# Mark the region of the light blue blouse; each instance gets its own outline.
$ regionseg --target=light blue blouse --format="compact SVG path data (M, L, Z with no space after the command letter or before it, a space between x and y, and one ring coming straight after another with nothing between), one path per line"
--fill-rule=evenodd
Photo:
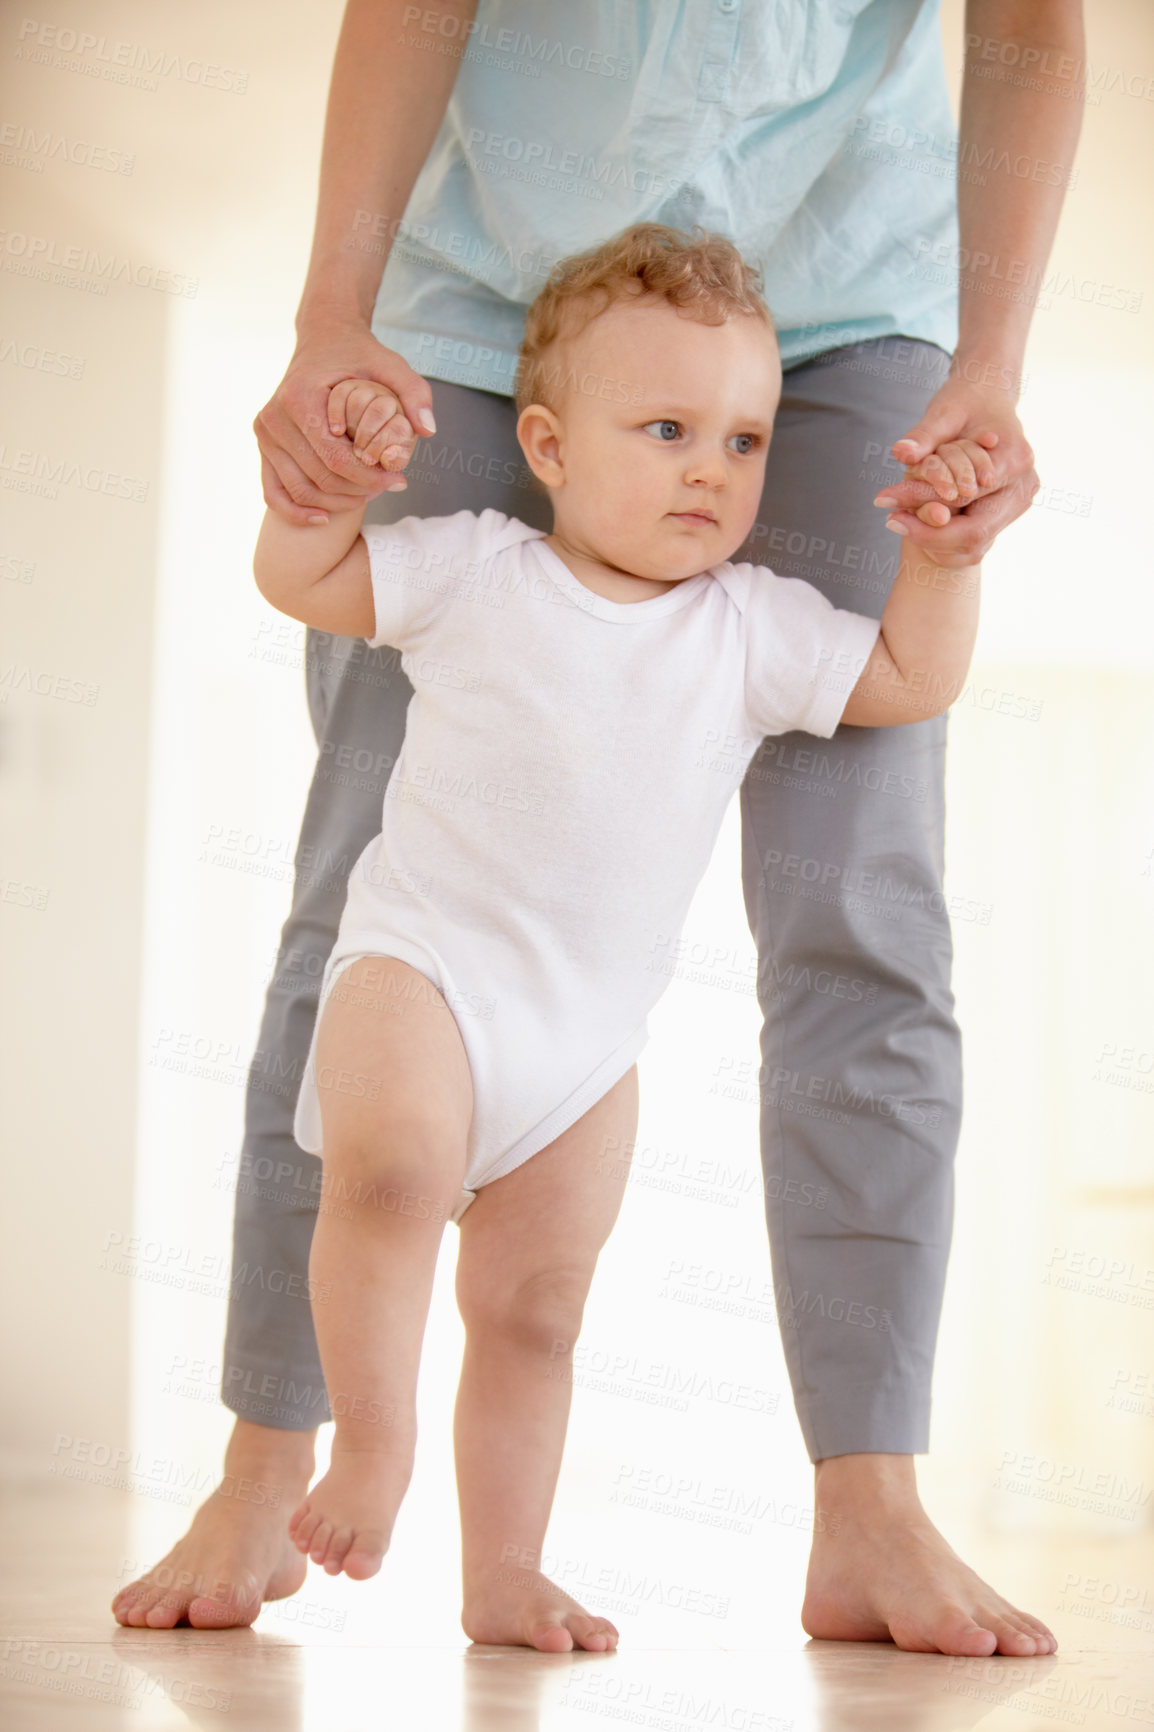
M525 312L555 262L641 220L720 230L753 262L760 264L787 366L851 342L896 333L928 339L952 352L957 342L957 288L953 274L931 265L935 249L958 244L954 179L957 144L942 64L937 0L509 0L480 0L472 27L415 5L406 9L405 33L426 52L453 54L459 68L447 112L414 187L384 271L373 319L374 334L424 375L511 395ZM382 249L384 219L361 211L351 244Z

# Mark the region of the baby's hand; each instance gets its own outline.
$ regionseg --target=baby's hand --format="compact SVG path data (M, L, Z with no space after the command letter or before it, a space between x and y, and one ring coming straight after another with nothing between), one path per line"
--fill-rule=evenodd
M996 471L988 452L999 442L997 433L978 433L975 439L965 438L943 442L914 465L906 467L901 483L921 482L926 484L927 497L920 505L908 507L922 522L933 528L942 527L995 483ZM899 459L902 441L893 448Z
M357 457L372 467L379 463L387 470L401 469L407 463L414 449L417 435L401 410L397 397L388 387L371 380L346 379L334 386L329 393L327 412L330 430L337 437L347 432L352 439Z

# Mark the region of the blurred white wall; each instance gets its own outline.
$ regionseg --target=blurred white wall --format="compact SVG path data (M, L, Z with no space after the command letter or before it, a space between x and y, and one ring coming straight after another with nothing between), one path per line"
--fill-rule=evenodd
M288 887L311 739L297 664L261 660L260 632L279 619L255 593L249 561L263 506L251 418L276 383L292 345L292 317L307 257L326 84L341 8L107 5L63 5L48 20L9 14L0 31L6 227L0 246L4 384L0 788L4 810L4 1103L10 1245L0 1278L5 1329L3 1452L11 1470L39 1475L61 1455L57 1434L91 1440L100 1455L133 1446L132 1390L155 1388L151 1329L218 1351L231 1205L217 1168L237 1151L243 1078ZM279 882L202 866L199 854L215 824L278 837ZM177 1046L229 1045L232 1087L160 1069Z
M80 143L101 166L5 151L4 380L0 789L4 797L4 1107L8 1249L0 1267L4 1463L12 1474L95 1473L60 1436L134 1454L125 1471L176 1489L140 1497L139 1547L171 1534L214 1470L229 1419L215 1401L244 1080L291 881L291 860L312 758L297 633L255 593L249 559L262 508L251 419L284 370L307 256L325 92L340 6L149 6L108 1L98 17L63 2L52 27L98 34L105 48L35 48L12 14L0 33L5 118ZM1048 494L987 561L985 613L970 694L951 717L948 890L975 913L956 922L956 984L968 1066L958 1216L936 1386L934 1454L922 1472L935 1507L1007 1527L1058 1520L1120 1532L1148 1519L1152 1402L1154 1031L1149 1014L1154 888L1151 740L1154 619L1142 529L1154 350L1151 230L1137 215L1151 167L1154 105L1107 76L1093 101L1053 262L1073 279L1124 285L1142 304L1124 313L1062 288L1037 315L1021 411ZM668 1259L682 1255L768 1282L754 1107L706 1093L719 1054L757 1054L754 998L680 981L661 1004L643 1066L642 1155L590 1304L556 1538L580 1551L611 1512L617 1549L640 1545L701 1585L750 1566L749 1538L608 1503L638 1462L780 1498L773 1543L800 1545L810 1481L771 1314L735 1319L661 1295ZM452 1234L447 1235L422 1376L422 1463L402 1523L409 1535L450 1537L448 1420L460 1334L451 1298ZM688 924L693 935L747 950L734 808ZM1144 0L1093 0L1090 63L1154 78L1154 30ZM761 1406L695 1398L676 1426L629 1378L657 1366L707 1367L761 1392ZM741 1199L706 1205L656 1184L659 1161L723 1149ZM134 84L103 75L116 41L180 56L186 69ZM949 0L942 20L952 79L959 77L963 5ZM596 1387L601 1353L633 1365L612 1393ZM42 238L36 275L19 236ZM71 247L101 254L78 269Z

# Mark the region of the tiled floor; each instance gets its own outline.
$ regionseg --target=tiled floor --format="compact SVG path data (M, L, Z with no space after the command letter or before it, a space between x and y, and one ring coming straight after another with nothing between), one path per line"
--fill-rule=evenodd
M439 1611L421 1640L419 1623L397 1621L384 1599L362 1599L352 1621L332 1609L368 1585L322 1582L264 1615L257 1629L212 1634L186 1629L148 1633L116 1627L108 1610L130 1513L117 1495L94 1491L22 1491L2 1497L4 1580L0 1603L0 1724L9 1732L83 1728L83 1732L164 1732L190 1726L253 1732L351 1732L393 1726L411 1732L553 1732L557 1728L641 1727L660 1732L874 1732L999 1732L1050 1725L1114 1732L1154 1726L1154 1533L1107 1542L982 1541L975 1562L994 1580L1003 1569L1032 1590L1021 1602L1051 1623L1061 1641L1057 1656L1033 1660L960 1661L901 1652L888 1645L811 1643L795 1621L801 1585L796 1552L776 1585L784 1611L757 1637L730 1647L684 1641L630 1640L628 1617L614 1615L623 1633L617 1654L540 1655L528 1650L473 1646L453 1630L457 1609L454 1579L434 1584Z

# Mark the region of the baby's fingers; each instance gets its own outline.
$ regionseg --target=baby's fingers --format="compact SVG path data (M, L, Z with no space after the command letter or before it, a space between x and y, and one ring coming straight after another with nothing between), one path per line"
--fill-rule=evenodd
M395 413L399 406L397 398L391 392L372 381L350 378L337 383L329 392L327 411L330 430L334 436L356 431L366 411L374 405L382 406L387 416Z
M996 464L985 447L971 439L964 438L954 442L954 448L968 463L973 479L972 483L974 496L997 489L998 483L998 473ZM955 480L959 478L955 469Z
M932 486L942 501L955 501L958 497L958 489L953 470L944 455L950 446L944 446L930 453L918 463L906 469L904 480L916 479L922 480Z
M907 470L905 479L921 479L934 486L942 500L964 505L996 486L996 468L987 450L973 440L963 439L944 443L919 463Z
M347 411L350 394L358 381L353 378L341 381L330 389L327 404L327 415L330 432L335 436L343 436L348 429Z
M357 456L370 463L376 460L368 455L369 447L397 413L397 402L391 393L377 393L361 410L355 421L354 448Z
M390 417L367 441L362 449L361 443L364 420L358 429L356 443L358 454L369 464L383 463L386 468L391 469L403 466L412 454L417 436L403 412Z

